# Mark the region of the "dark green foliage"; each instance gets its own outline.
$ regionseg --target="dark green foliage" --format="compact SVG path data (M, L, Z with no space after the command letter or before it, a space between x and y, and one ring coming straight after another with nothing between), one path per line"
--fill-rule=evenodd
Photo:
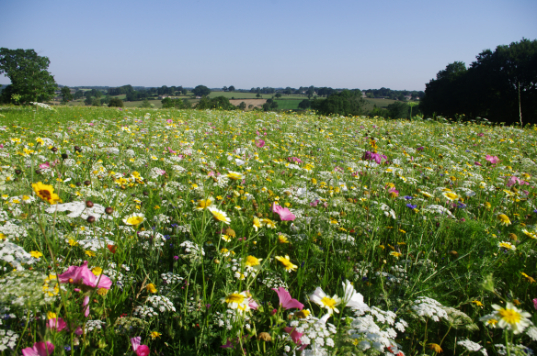
M313 100L311 103L311 108L315 110L322 115L332 115L332 114L348 116L357 116L363 114L364 110L365 100L361 98L361 91L354 91L344 90L340 93L333 94L324 100Z
M311 103L310 100L306 99L304 99L298 104L298 108L301 109L305 110L311 107Z
M203 85L197 85L192 91L192 92L195 96L199 96L201 97L209 95L211 91L209 88Z
M84 97L84 95L82 91L80 90L78 90L74 93L73 97L75 100L82 99L80 98Z
M272 100L274 99L268 99L262 107L263 107L263 111L272 111L277 109L278 107L278 103L274 101Z
M238 107L240 110L245 110L246 108L246 104L245 102L241 102Z
M52 75L47 71L50 61L47 57L38 56L34 49L26 50L20 49L12 50L5 48L0 48L0 74L5 74L10 80L12 84L7 89L3 90L0 99L3 102L8 103L12 102L12 95L20 95L19 103L25 104L30 102L50 100L54 95L57 86Z
M185 107L184 102L184 101L180 99L176 99L166 98L161 101L162 104L162 108L173 108L182 109Z
M236 109L236 107L229 102L229 99L223 96L219 96L214 98L209 99L208 97L204 96L198 103L195 108L200 110L207 109L234 110Z
M420 107L426 116L440 115L448 117L454 117L463 114L469 119L484 117L493 122L504 122L510 124L517 122L526 123L537 123L537 40L523 39L519 42L514 42L509 45L498 46L495 51L487 50L480 53L468 69L460 62L455 62L447 66L445 70L439 72L436 79L431 80L426 86L425 96L421 102Z
M71 93L69 88L64 86L64 87L61 88L62 102L68 102L74 99Z
M124 104L122 100L118 98L111 98L109 101L108 106L111 107L124 107Z

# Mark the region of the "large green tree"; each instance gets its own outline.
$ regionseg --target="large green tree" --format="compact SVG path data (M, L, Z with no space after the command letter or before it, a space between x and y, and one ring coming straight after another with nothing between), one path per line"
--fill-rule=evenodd
M68 102L74 99L71 93L69 88L65 86L61 88L62 101L64 102Z
M0 99L3 102L12 102L12 95L20 95L19 102L23 104L31 102L40 102L50 100L54 95L57 86L53 77L48 71L50 60L46 57L39 56L33 49L26 50L22 49L13 50L6 48L0 48L0 74L3 74L9 78L11 83L7 90L4 90Z
M197 85L192 91L195 96L201 96L199 97L207 96L210 94L211 90L207 87L203 85Z
M467 70L463 62L455 62L447 66L445 70L439 72L436 79L431 80L426 86L425 95L420 104L420 108L427 117L436 114L452 118L459 114L463 114L469 119L481 117L493 122L517 123L537 123L537 40L523 39L519 42L514 42L509 45L498 46L494 51L486 50L480 53Z
M355 91L343 90L342 92L330 95L327 99L321 100L313 100L311 103L311 108L323 115L330 115L332 114L348 116L357 116L364 113L365 100L361 96L361 92Z

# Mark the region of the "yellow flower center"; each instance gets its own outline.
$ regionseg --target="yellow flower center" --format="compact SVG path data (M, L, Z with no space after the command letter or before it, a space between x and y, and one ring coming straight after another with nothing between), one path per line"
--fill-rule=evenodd
M498 311L498 313L506 323L511 324L516 324L520 322L522 317L521 314L514 310L510 309L505 309L503 308Z
M327 296L326 296L322 298L321 301L324 305L330 309L334 309L336 305L336 300L333 299Z
M130 225L138 225L143 222L144 218L139 216L135 216L133 217L129 217L127 220L127 224Z
M243 303L243 302L245 298L242 294L237 293L233 293L228 296L225 298L226 303L234 303L239 304Z

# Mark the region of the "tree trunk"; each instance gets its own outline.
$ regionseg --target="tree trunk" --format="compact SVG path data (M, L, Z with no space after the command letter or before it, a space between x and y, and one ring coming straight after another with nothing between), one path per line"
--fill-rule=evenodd
M520 86L520 82L517 82L518 92L518 101L519 119L521 127L523 126L522 114L521 107L521 101Z

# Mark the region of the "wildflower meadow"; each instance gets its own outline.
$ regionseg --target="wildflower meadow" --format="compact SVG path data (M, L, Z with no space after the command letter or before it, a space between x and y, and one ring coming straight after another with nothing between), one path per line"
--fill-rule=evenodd
M312 113L266 113L262 112L49 107L41 106L0 109L0 354L5 355L423 355L531 355L537 344L537 231L536 227L537 129L450 121L404 120L358 117L320 117Z

